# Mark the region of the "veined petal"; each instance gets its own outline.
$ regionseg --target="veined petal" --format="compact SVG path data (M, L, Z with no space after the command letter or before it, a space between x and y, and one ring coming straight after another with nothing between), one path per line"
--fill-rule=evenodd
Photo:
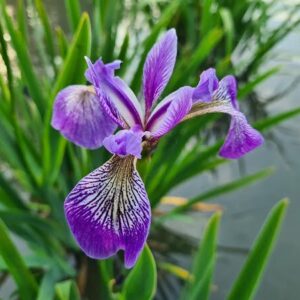
M215 69L211 68L207 70L202 72L200 76L200 80L196 88L195 89L193 96L193 102L201 101L203 102L207 102L211 101L214 93L218 88L218 84L219 84Z
M92 86L74 85L66 88L59 92L55 100L51 124L54 128L60 131L62 135L72 142L80 146L92 149L101 147L104 138L112 134L115 130L117 126L103 110L100 103L99 99L96 95Z
M106 149L113 154L115 154L121 157L126 157L124 156L132 155L138 158L141 158L142 148L142 138L144 134L143 131L130 129L131 130L122 130L118 132L114 135L112 135L104 139L103 144Z
M122 118L121 122L126 122L129 128L137 124L143 126L143 114L141 106L133 92L123 80L117 76L114 75L115 70L120 67L120 61L115 61L108 64L104 64L101 58L97 60L94 64L87 58L88 68L85 74L87 79L94 85L97 95L103 100L109 99L109 100L114 106L118 110L119 114Z
M194 89L190 87L183 87L174 92L168 96L163 100L161 105L152 113L149 119L146 130L149 131L154 138L158 138L162 136L167 133L181 121L186 115L190 110L192 106L192 97Z
M237 99L237 85L235 77L231 75L227 75L229 76L226 76L220 81L218 90L214 97L217 100L225 100L230 99L232 105L235 109L239 110L239 105Z
M262 136L258 131L251 127L244 115L233 107L230 100L216 100L211 102L199 102L194 104L190 112L186 117L186 119L208 113L214 113L218 112L225 113L231 115L231 121L229 131L224 143L220 151L220 156L231 159L236 159L241 157L247 153L262 145L264 140Z
M125 158L114 156L108 162L82 179L71 192L65 200L65 212L68 223L73 234L76 240L84 252L90 257L97 259L105 259L115 254L118 250L122 249L125 253L125 266L130 269L135 263L146 241L149 231L151 216L151 210L147 194L143 183L135 167L135 159L132 155Z
M174 67L176 59L177 51L177 38L175 29L170 29L152 48L149 53L146 59L144 67L143 76L143 91L145 100L146 114L147 116L150 111L152 106L157 100L161 94L168 82L172 74Z

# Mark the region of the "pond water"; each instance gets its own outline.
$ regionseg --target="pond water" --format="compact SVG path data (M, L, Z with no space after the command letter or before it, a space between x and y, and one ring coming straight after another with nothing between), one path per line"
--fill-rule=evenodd
M223 300L244 261L251 244L258 232L268 212L277 201L284 197L290 197L290 205L278 243L269 263L261 286L255 299L260 300L270 299L274 300L293 299L299 299L300 291L299 279L300 275L300 262L299 258L300 248L299 232L300 228L300 161L299 157L300 149L300 137L299 116L285 123L273 130L278 142L285 152L281 153L275 142L267 141L264 146L246 157L243 161L244 173L253 173L265 167L276 166L276 173L271 177L239 191L214 199L213 202L221 204L224 208L224 213L222 218L217 265L215 274L213 300ZM291 56L295 57L294 63L287 65L282 59L280 63L285 65L281 72L260 86L258 90L260 97L267 97L283 89L299 74L300 32L293 32L274 51L274 53L284 53L284 57ZM217 177L209 174L195 178L173 191L172 195L188 197L194 196L216 185L224 183L242 176L238 162L234 162L221 167ZM300 106L300 85L280 100L269 106L269 110L271 114ZM44 3L49 9L50 19L57 24L66 25L63 1L57 0L48 0ZM199 238L205 221L200 215L193 214L194 223L182 224L181 231L193 237ZM279 60L273 60L267 65L277 65Z

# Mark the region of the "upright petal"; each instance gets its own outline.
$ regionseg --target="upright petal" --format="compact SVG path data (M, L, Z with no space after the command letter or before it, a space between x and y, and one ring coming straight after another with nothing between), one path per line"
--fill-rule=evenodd
M176 59L177 51L177 38L175 29L171 29L153 46L148 55L145 62L143 76L143 90L144 94L146 111L146 115L149 115L152 106L156 101L159 97L167 84L172 74Z
M144 132L140 130L135 130L131 129L129 130L122 130L117 133L117 134L107 137L103 142L104 147L110 152L117 155L121 157L126 157L124 156L132 155L138 158L141 158L142 148L142 138L144 134Z
M239 110L239 105L237 99L237 85L235 77L231 75L227 75L229 76L226 76L220 81L219 86L218 93L215 93L217 94L213 96L217 99L226 100L226 99L230 99L232 105L235 109Z
M192 97L194 89L190 87L183 87L174 92L165 98L159 106L153 112L150 117L147 125L146 130L151 132L151 134L154 138L158 138L162 136L167 133L181 121L186 115L190 110L192 106Z
M201 101L203 102L207 102L211 101L214 93L217 90L218 86L218 78L216 77L216 73L215 69L211 68L201 73L200 77L200 81L195 89L193 96L193 102Z
M104 138L112 134L115 130L117 126L107 114L103 110L100 104L99 98L95 94L93 87L91 87L80 85L74 85L66 88L59 92L55 100L51 124L54 128L60 131L62 135L72 142L80 146L92 149L101 147Z
M118 111L121 118L120 123L124 122L127 123L128 127L132 127L136 124L143 126L143 114L141 106L133 92L123 80L117 76L114 75L115 70L120 67L120 61L115 61L108 64L104 64L101 58L93 64L87 57L88 68L85 74L87 79L94 85L97 94L104 102L107 98L111 102ZM111 106L110 103L107 107Z
M148 197L143 183L135 167L135 159L132 155L125 158L114 156L107 162L82 179L71 192L66 199L65 204L65 212L68 223L76 240L84 252L90 257L97 259L104 259L114 255L117 251L121 249L125 251L125 266L130 269L135 263L146 241L150 227L151 213Z

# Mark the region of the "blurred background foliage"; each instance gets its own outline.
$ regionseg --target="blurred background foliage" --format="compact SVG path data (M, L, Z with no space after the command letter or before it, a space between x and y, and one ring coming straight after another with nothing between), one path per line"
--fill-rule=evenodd
M280 67L264 68L272 49L300 24L299 5L284 5L278 0L267 1L257 0L224 1L206 0L142 0L138 1L104 0L84 1L70 0L60 1L57 10L64 10L67 23L53 24L43 0L11 1L0 0L0 41L1 59L0 64L0 211L0 288L12 278L16 285L5 295L11 299L147 299L207 299L214 289L213 278L217 248L217 237L222 207L204 202L246 186L271 175L274 169L267 168L203 192L191 199L169 197L172 190L188 180L206 172L218 172L218 167L230 162L216 156L227 128L228 120L216 114L191 120L179 126L161 141L151 156L151 163L145 168L142 159L138 166L144 179L153 210L153 224L148 243L135 268L129 272L123 269L121 255L105 261L94 261L87 258L75 244L65 223L63 208L64 198L79 179L108 159L110 155L103 149L90 151L73 146L50 127L53 100L58 91L69 84L84 83L85 54L94 60L101 56L107 62L120 58L123 62L119 73L139 96L143 63L149 50L162 32L171 27L176 28L179 42L178 57L174 73L165 94L183 85L195 85L202 70L212 66L217 68L218 77L233 73L239 81L239 98L242 108L252 123L268 137L272 136L271 128L299 114L300 106L274 115L267 115L268 100L262 103L255 93L257 86L278 72ZM288 202L285 198L273 208L261 230L244 265L229 294L228 299L253 299L280 226ZM205 229L199 246L174 230L170 231L164 224L171 219L179 223L186 218L189 210L199 211L207 216L214 212ZM194 253L194 263L189 271L169 256L173 251L189 257ZM283 11L286 17L276 26L270 21Z

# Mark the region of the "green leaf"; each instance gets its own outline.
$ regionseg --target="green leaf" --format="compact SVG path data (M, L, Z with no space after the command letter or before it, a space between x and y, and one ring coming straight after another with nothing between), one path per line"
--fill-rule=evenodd
M200 26L200 32L201 36L204 36L211 28L215 21L215 16L212 12L212 7L214 3L214 0L203 0L202 2L201 0L202 8Z
M0 0L0 10L4 18L8 32L9 32L14 49L16 51L20 69L25 80L28 86L29 92L38 107L40 112L44 112L44 107L45 99L44 95L42 91L40 81L35 73L26 44L21 34L21 32L16 30L11 17L7 14L5 0Z
M55 287L56 293L58 300L80 300L80 295L77 287L75 282L72 280L67 280L56 284Z
M122 290L122 294L123 299L128 300L148 300L152 299L154 295L156 290L157 278L157 274L155 261L151 252L148 246L146 245L138 260L136 264L127 277L124 283Z
M208 299L209 294L213 275L214 268L216 257L216 248L219 225L221 217L221 213L217 212L212 216L208 222L204 231L203 238L199 246L198 251L194 260L192 274L193 278L191 282L187 285L185 296L183 299L194 300L200 299L203 300Z
M272 208L261 230L252 247L249 255L242 269L231 290L227 299L232 300L244 300L253 299L260 282L267 263L276 242L289 201L287 199L283 199Z
M59 277L56 270L54 270L50 269L49 271L45 273L41 282L38 293L37 300L53 300L55 293L55 284L57 281Z
M17 5L17 16L18 28L22 35L25 42L27 39L27 33L26 16L26 12L25 1L23 0L18 0Z
M231 11L229 9L225 8L221 8L220 11L220 15L223 23L225 35L226 37L226 54L229 55L231 54L233 48L234 38L234 23L232 17Z
M11 240L9 236L7 228L0 218L0 254L3 258L8 268L18 287L19 291L20 298L23 300L31 300L35 298L37 291L37 285L35 279L27 268L21 256L16 247Z
M67 15L71 30L73 31L71 32L75 32L80 20L80 16L81 12L80 3L78 0L65 0L65 3Z
M172 210L169 214L172 214L182 212L188 209L193 205L199 202L206 201L210 199L233 191L254 183L267 177L268 177L274 173L274 168L269 167L253 174L243 177L239 179L217 187L210 190L200 195L193 198L183 205L179 206Z
M272 116L268 117L258 121L254 124L254 127L259 130L265 130L275 126L281 123L282 122L292 118L300 114L300 107L297 107L297 108Z
M61 27L58 26L55 30L56 34L57 42L60 54L63 59L66 57L68 50L68 42L65 34Z
M48 16L42 0L35 0L35 6L40 19L43 26L44 34L44 40L46 44L46 50L47 50L54 68L55 68L54 57L55 59L55 50L53 38L53 35Z

